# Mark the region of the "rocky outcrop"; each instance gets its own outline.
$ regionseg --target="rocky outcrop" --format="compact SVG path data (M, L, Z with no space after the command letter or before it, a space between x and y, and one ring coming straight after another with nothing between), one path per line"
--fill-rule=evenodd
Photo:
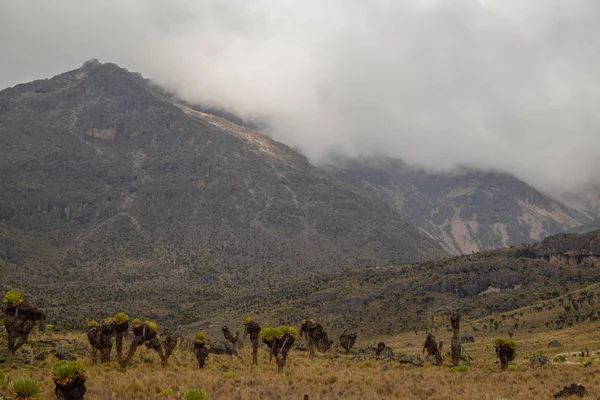
M558 234L545 238L541 243L520 248L514 253L518 257L523 257L534 258L551 263L559 263L572 265L583 264L588 264L596 266L600 266L600 230L581 234Z

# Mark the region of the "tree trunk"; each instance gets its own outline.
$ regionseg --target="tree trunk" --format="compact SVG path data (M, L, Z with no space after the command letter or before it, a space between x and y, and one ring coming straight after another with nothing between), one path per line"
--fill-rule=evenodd
M199 347L195 346L194 352L199 364L199 368L202 369L205 367L205 363L208 356L208 350L205 346Z
M315 350L316 344L315 339L309 332L308 336L308 340L309 356L310 359L313 359L315 354Z
M91 357L93 364L96 364L96 359L98 351L99 350L95 347L92 347L91 356Z
M109 363L110 361L110 355L112 347L113 346L108 347L108 346L101 348L101 363Z
M461 352L462 344L460 340L460 317L457 313L453 313L451 317L451 323L453 331L453 335L451 345L452 363L454 367L458 366L460 362L461 358Z
M117 332L116 334L115 341L117 354L117 358L120 364L122 362L123 358L123 337L125 332Z
M167 366L167 360L165 357L162 346L158 339L156 337L154 338L146 341L146 347L150 349L155 350L158 354L161 360L161 364L163 367Z
M290 346L287 346L290 337L286 337L281 346L279 350L275 355L276 363L278 367L278 373L282 373L287 360L287 356L288 350ZM273 348L277 347L274 344Z
M258 358L259 339L257 335L256 337L251 337L252 347L252 353L253 361L253 365L257 365L258 363L257 358L258 360Z
M163 340L162 345L164 352L165 366L166 366L169 358L173 352L177 344L177 338L171 334L166 334Z
M125 361L121 362L121 366L124 367L130 363L135 354L138 347L139 346L143 344L144 340L144 338L140 336L135 336L132 341L130 345L127 357L126 357Z
M508 360L507 358L503 353L500 357L501 370L503 371L506 370L506 369L508 365Z
M5 369L10 369L12 365L13 355L14 357L14 351L10 350L8 352L7 358L5 362Z
M84 381L76 381L68 386L64 386L56 384L55 388L55 392L56 400L84 400L84 396L86 392Z
M276 363L278 367L278 373L282 373L287 360L287 349L284 348L280 353L275 356L276 360Z

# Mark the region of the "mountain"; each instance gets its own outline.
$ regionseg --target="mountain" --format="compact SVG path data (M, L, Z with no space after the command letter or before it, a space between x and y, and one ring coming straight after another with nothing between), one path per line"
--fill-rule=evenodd
M385 200L390 206L409 217L412 222L431 237L439 241L447 251L456 254L470 253L482 250L534 242L554 233L563 232L592 221L592 216L584 211L568 207L513 176L505 173L484 171L464 168L451 173L434 173L411 167L398 160L388 158L366 159L348 159L338 158L325 168L334 176L346 182L367 195Z
M404 263L432 259L446 254L436 241L420 233L387 203L360 193L311 165L306 158L284 145L232 121L177 102L143 78L116 65L92 60L75 70L47 79L24 84L0 91L0 266L4 274L3 284L32 289L40 296L41 305L64 316L84 307L92 314L128 304L129 310L157 318L190 321L197 319L205 302L241 293L268 290L288 281L302 279L343 268Z

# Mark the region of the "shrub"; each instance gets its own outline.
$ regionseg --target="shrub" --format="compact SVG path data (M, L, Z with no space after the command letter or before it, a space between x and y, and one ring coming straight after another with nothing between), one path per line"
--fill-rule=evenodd
M275 335L276 333L274 328L262 328L260 332L260 336L261 340L269 342L273 341L275 339Z
M185 391L181 399L182 400L208 400L208 398L205 392L201 389L190 389L186 391Z
M122 312L120 313L119 313L114 316L114 320L115 320L117 324L121 324L129 321L129 318L127 314L123 312Z
M54 381L58 384L62 386L67 386L72 383L75 379L80 378L85 379L86 367L78 361L61 360L55 363L52 369L52 373Z
M15 307L16 307L22 304L24 300L23 297L22 293L16 290L9 290L5 295L3 299L3 303L6 304L10 304Z
M170 397L176 395L177 393L175 390L171 389L165 389L160 392L159 395L163 397Z
M454 373L457 372L467 372L470 370L468 366L464 365L459 365L461 366L452 367L450 368L450 372Z
M562 354L558 354L560 355L556 355L553 359L553 362L560 363L565 362L566 360L566 355Z
M226 372L224 373L224 377L230 379L235 379L236 377L235 373L230 371L231 372Z
M509 365L508 369L509 371L513 371L514 372L518 370L518 366L513 364L514 365Z
M4 372L0 371L0 389L5 387L7 383L8 379L5 374Z
M41 392L39 384L33 379L29 378L21 378L15 380L8 383L7 388L10 394L10 399L19 400L33 400L37 399L41 396Z
M513 349L513 350L516 349L517 346L515 342L511 340L506 340L502 338L496 338L494 342L494 346L497 348L502 346L507 345Z

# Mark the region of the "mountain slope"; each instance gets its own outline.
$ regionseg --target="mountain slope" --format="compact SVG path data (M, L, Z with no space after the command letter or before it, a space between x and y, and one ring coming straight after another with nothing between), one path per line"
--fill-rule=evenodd
M173 102L142 78L117 66L90 61L81 68L53 78L15 86L0 92L0 229L2 271L7 271L5 284L32 285L43 291L65 293L64 306L75 303L113 306L128 297L140 311L146 306L161 317L192 319L181 307L195 308L195 303L183 305L163 293L168 291L197 296L198 301L239 291L273 287L284 281L312 276L341 268L411 262L445 255L437 242L422 235L386 204L354 191L308 163L306 159L286 146L244 127Z
M471 170L458 171L454 173L432 173L409 167L397 159L337 160L327 168L332 175L347 182L364 193L374 197L383 199L390 205L406 215L422 230L441 242L447 251L457 254L533 242L555 233L567 231L571 228L590 222L592 218L586 213L567 207L509 174Z
M442 327L448 324L448 316L457 309L465 319L470 321L501 313L511 314L510 325L504 323L504 328L513 327L516 309L535 305L536 313L551 306L553 318L545 321L551 323L553 329L589 319L600 320L597 302L600 298L600 230L582 235L559 234L548 237L539 243L504 249L499 249L418 264L349 270L315 278L309 283L291 283L279 290L267 293L256 293L239 303L237 314L242 315L247 312L261 310L263 319L285 323L307 317L315 317L336 331L356 329L364 336L389 334L416 329L431 329L437 320L443 321ZM521 323L520 330L544 328L537 323L526 326ZM572 303L572 309L563 309L563 301ZM265 309L263 304L274 304L273 308ZM216 324L227 321L222 317Z

